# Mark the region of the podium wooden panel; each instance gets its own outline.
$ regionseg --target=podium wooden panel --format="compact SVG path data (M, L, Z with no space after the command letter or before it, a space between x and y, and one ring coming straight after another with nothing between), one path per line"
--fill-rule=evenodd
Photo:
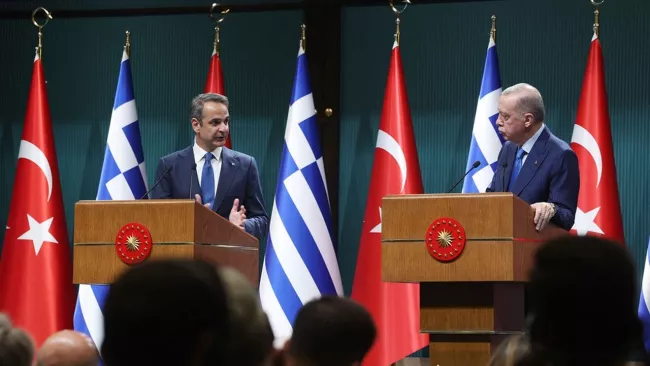
M74 284L111 284L128 266L118 258L115 248L115 242L119 229L128 223L135 222L146 226L150 233L153 244L150 256L145 260L153 260L172 257L202 259L212 263L234 267L241 271L256 288L259 283L259 267L258 240L214 212L192 200L143 200L121 201L80 201L75 204L73 280Z
M544 241L569 232L550 224L541 232L537 232L533 223L534 213L528 204L511 193L483 193L479 194L434 194L387 196L382 201L382 280L389 282L420 283L420 331L430 335L430 349L431 365L460 366L487 365L492 350L506 337L524 331L525 286L535 251ZM465 250L452 262L440 262L430 255L425 244L425 238L429 225L435 220L443 217L454 218L464 227L466 238Z

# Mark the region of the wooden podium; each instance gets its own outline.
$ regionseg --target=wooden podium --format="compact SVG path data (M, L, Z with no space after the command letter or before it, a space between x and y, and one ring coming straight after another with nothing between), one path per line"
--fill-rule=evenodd
M541 233L535 230L533 209L527 203L510 193L484 193L480 194L434 194L389 196L384 198L382 204L382 280L389 282L420 283L420 331L430 335L430 353L431 365L450 366L474 366L487 364L492 351L505 337L523 332L525 323L525 284L535 251L546 240L569 232L550 224ZM458 222L465 232L465 247L456 258L447 262L436 260L428 250L426 240L430 225L441 218L450 218Z
M140 224L150 232L152 244L147 261L170 257L203 259L212 263L234 267L243 273L257 289L259 282L259 271L258 240L209 209L193 201L195 200L143 200L121 201L80 201L75 204L73 280L74 284L111 284L117 276L131 265L123 262L118 255L115 244L118 234L123 226L132 223Z

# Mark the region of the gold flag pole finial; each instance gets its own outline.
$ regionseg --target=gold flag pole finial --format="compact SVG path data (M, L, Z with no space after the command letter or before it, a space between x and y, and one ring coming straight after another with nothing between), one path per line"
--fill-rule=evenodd
M591 4L596 8L594 11L594 19L593 30L594 32L597 37L599 36L599 25L600 27L599 20L599 7L602 3L603 5L604 0L597 1L595 0L590 0Z
M220 23L225 19L225 14L229 13L230 9L225 9L220 11L219 13L222 14L221 18L217 18L215 14L215 9L220 5L217 3L213 3L210 9L209 14L210 19L216 21L215 28L215 32L213 44L213 49L215 54L219 55L220 49Z
M42 57L42 30L49 22L53 17L49 11L42 7L37 7L32 13L32 22L38 29L38 43L37 50L39 59L43 58ZM45 20L42 24L38 23L36 19L36 14L40 11L44 12L45 16Z
M306 26L307 25L303 24L301 26L301 47L303 50L303 52L306 52Z
M124 48L127 55L128 56L130 57L130 45L131 47L130 40L130 33L127 29L126 34L126 40Z
M406 9L409 4L411 4L410 0L403 0L404 5L402 9L398 10L394 5L393 0L389 0L389 5L392 11L395 13L396 17L396 27L395 40L398 45L399 45L400 39L400 16Z
M491 17L491 28L490 35L492 39L496 42L496 17L497 16L493 15Z

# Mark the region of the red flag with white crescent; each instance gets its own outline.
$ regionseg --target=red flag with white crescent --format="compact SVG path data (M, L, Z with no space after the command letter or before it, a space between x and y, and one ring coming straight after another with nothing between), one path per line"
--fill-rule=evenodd
M396 42L393 47L374 159L362 231L352 294L352 298L360 303L370 311L378 329L378 338L363 363L365 365L389 365L428 345L428 336L419 332L420 325L419 306L419 284L388 283L381 280L381 201L384 196L395 194L423 194L423 189L405 82L403 74L399 47Z
M204 93L215 93L220 94L225 96L225 91L224 80L220 57L219 53L214 49L211 59L207 78ZM232 149L232 146L230 134L228 134L226 141L225 146Z
M605 81L604 65L601 46L598 38L595 34L592 39L578 107L577 116L570 145L578 157L580 173L580 189L575 222L571 232L580 235L592 235L603 236L624 244L625 242L619 198L616 170L612 140Z
M42 62L37 56L34 62L32 79L23 131L18 156L17 167L0 264L0 311L7 313L15 325L28 331L39 347L50 334L63 329L72 329L74 298L70 251L59 174Z

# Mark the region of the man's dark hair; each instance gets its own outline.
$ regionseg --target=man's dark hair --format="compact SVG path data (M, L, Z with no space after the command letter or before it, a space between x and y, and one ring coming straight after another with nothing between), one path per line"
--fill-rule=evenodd
M229 101L227 97L223 95L214 93L204 93L198 95L193 99L191 103L190 114L190 119L197 119L199 122L199 124L202 124L202 116L204 104L208 102L213 102L220 103L229 108Z
M530 280L530 305L533 318L530 329L530 338L533 345L535 357L538 361L551 362L555 365L612 365L626 360L632 344L641 336L642 328L636 313L636 298L637 284L634 264L625 248L621 245L601 238L567 236L550 241L541 247L536 254Z
M376 328L371 316L366 309L352 300L334 296L327 296L307 303L301 308L294 322L292 338L289 344L289 354L300 363L312 366L346 366L356 362L361 362L374 343L376 336Z
M223 349L229 331L228 326L227 297L215 267L205 262L175 259L172 260L152 260L128 270L111 285L104 307L104 321L105 337L102 346L102 356L108 366L172 365L176 366L193 365L222 365Z

